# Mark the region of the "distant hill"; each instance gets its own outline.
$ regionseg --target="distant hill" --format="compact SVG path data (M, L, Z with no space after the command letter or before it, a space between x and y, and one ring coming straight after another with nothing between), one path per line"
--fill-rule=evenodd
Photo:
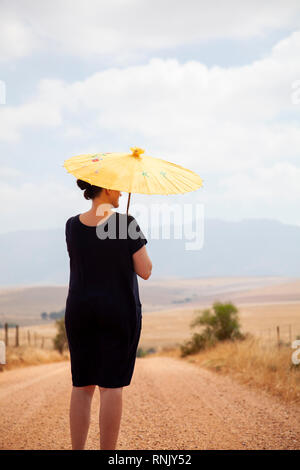
M165 239L155 240L148 236L147 249L153 263L152 279L166 277L190 278L206 276L300 276L300 227L284 224L275 220L257 219L248 219L237 222L232 222L206 218L204 226L204 244L202 250L190 251L185 250L185 243L190 240ZM2 286L15 285L48 284L68 284L69 278L69 258L66 250L64 228L59 229L18 231L0 234L0 257L1 261L0 282Z

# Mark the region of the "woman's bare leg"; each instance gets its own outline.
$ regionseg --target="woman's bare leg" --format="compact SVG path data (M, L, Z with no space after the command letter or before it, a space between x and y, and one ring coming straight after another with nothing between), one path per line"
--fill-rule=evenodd
M73 387L72 389L70 409L70 426L72 446L72 450L83 450L85 445L90 423L90 416L91 404L93 395L95 388L95 384L90 386L80 387Z
M119 432L122 413L122 395L123 387L117 388L107 388L99 387L100 391L100 412L99 416L100 436L100 450L115 450Z

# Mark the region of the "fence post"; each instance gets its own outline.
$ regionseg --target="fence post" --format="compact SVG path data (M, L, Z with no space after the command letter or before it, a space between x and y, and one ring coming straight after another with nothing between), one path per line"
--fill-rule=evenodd
M277 333L277 343L279 349L280 347L280 330L279 326L276 327Z
M30 332L31 331L27 330L27 335L28 345L30 346L31 343Z
M41 345L42 350L44 347L44 335L42 338Z
M15 346L18 347L19 345L19 325L16 325L16 335Z
M5 344L7 347L9 343L8 334L8 323L5 323Z
M34 334L34 345L36 348L37 335L35 331Z
M293 325L289 324L289 341L291 344L292 340L292 326Z

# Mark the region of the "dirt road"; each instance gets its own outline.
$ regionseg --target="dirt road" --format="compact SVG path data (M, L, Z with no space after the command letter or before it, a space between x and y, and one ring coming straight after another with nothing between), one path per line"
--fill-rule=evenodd
M300 410L294 406L288 406L262 392L249 389L232 381L229 377L224 377L177 359L165 357L137 358L135 372L130 387L124 387L123 396L123 413L117 449L200 449L300 449ZM55 363L8 371L0 374L0 414L1 418L0 449L70 449L68 414L71 385L70 367L68 363ZM98 424L99 393L96 389L93 401L91 425L86 449L98 449L99 434Z

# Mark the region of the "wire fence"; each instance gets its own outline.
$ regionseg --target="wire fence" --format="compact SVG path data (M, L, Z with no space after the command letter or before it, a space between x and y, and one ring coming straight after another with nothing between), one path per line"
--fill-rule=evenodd
M13 325L5 323L3 328L0 328L0 340L4 341L6 346L14 347L27 346L50 350L54 349L53 344L54 335L45 335L38 332L29 327L21 327L17 324Z
M39 331L35 331L34 328L20 326L16 324L12 325L5 322L4 327L0 328L0 340L4 341L5 345L12 347L28 346L42 349L53 350L54 348L53 340L56 334L43 334ZM295 339L300 339L300 322L298 323L287 323L274 325L266 328L254 329L250 329L249 332L259 339L262 343L272 347L275 346L279 347L284 344L290 346Z
M261 343L266 344L270 346L275 346L279 347L283 345L291 346L293 341L300 339L300 322L298 323L291 323L279 324L268 327L255 330L251 331L252 334L260 339Z

